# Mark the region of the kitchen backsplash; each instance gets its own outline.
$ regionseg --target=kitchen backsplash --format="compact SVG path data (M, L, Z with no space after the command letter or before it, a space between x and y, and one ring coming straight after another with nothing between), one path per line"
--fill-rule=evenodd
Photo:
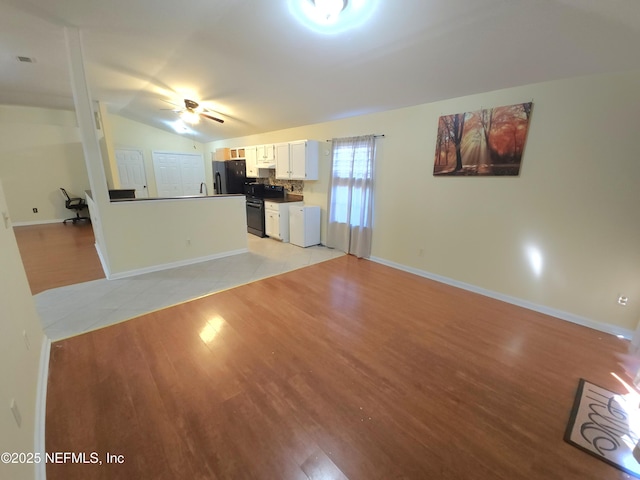
M298 194L302 195L304 187L304 181L298 180L281 180L275 178L275 170L271 169L270 173L268 178L258 178L257 181L264 184L271 185L284 186L286 190L290 193Z

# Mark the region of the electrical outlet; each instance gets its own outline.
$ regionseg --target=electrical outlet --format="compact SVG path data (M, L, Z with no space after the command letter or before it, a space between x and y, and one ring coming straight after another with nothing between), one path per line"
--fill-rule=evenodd
M38 208L33 208L32 211L33 209L33 213L38 213Z
M16 402L15 399L12 399L10 408L13 414L15 420L18 427L21 427L22 420L20 411Z
M27 350L30 350L30 343L26 330L23 330L23 337Z
M620 295L617 300L617 303L622 306L627 306L628 301L628 297L621 295Z

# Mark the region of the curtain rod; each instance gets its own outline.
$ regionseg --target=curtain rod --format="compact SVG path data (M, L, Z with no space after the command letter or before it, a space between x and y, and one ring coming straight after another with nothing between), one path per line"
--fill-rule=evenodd
M373 135L374 139L375 138L385 137L385 134L381 134L377 135ZM326 142L332 142L332 139L327 139Z

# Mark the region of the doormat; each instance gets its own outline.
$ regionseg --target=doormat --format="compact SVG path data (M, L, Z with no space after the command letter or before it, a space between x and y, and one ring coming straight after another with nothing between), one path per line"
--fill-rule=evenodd
M633 451L639 439L637 430L639 426L635 424L635 432L630 426L631 417L637 422L640 417L640 411L637 403L630 407L627 400L621 395L581 379L579 384L569 422L565 433L564 440L582 450L631 475L640 478L640 465L633 455ZM640 450L635 453L640 459Z

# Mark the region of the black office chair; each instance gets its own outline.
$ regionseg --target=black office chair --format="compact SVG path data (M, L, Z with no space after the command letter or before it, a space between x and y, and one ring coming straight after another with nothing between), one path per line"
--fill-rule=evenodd
M65 207L76 212L76 216L64 220L63 223L66 224L70 220L74 225L79 221L86 221L90 222L90 218L87 216L81 216L80 212L88 207L84 199L78 197L71 198L67 192L64 188L60 188L61 191L65 199Z

